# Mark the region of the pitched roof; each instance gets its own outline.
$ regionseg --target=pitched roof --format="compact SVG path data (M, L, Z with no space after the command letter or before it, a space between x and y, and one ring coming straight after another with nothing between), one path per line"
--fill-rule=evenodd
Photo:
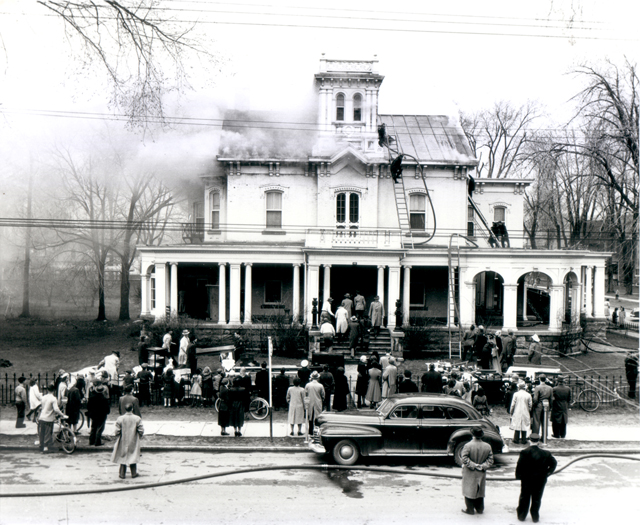
M437 115L379 115L379 123L385 123L387 135L396 138L399 151L417 158L421 163L438 164L476 165L478 161L475 157L459 122L447 116Z

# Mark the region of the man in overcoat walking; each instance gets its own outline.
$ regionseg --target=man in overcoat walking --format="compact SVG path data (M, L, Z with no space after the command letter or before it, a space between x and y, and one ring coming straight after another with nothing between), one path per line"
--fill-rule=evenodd
M314 421L316 417L322 413L323 406L323 402L325 398L325 388L318 382L320 375L317 371L313 371L310 377L310 382L305 385L305 395L307 399L307 409L308 431L309 434L313 434L314 428Z
M515 478L521 481L521 489L517 511L517 516L519 521L524 521L530 509L532 520L535 523L539 521L539 513L541 501L548 476L554 472L557 465L557 462L550 452L539 448L538 444L540 437L537 433L530 435L531 445L525 449L520 453L515 473Z
M118 417L116 421L116 426L115 435L117 439L112 454L111 461L120 464L119 475L121 479L125 478L127 465L131 466L130 467L132 479L138 477L137 466L140 456L141 443L140 444L144 431L141 418L133 413L133 403L128 403L125 407L125 414Z
M552 405L551 410L552 429L554 438L565 438L568 419L568 412L572 397L571 396L571 389L564 384L564 377L557 377L557 384L553 389Z
M471 431L473 439L463 447L461 456L463 465L462 470L462 491L465 499L466 509L462 509L462 513L472 515L476 512L481 515L484 510L484 502L486 479L486 472L493 464L493 456L491 446L481 440L484 433L481 428L473 428Z

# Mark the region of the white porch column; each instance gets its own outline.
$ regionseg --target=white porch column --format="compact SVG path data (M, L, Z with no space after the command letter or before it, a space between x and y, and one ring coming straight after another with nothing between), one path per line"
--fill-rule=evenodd
M218 313L218 324L226 324L226 263L219 263L219 295L218 302L219 300Z
M389 329L395 328L396 324L396 319L395 315L396 303L400 296L400 267L393 267L389 266L388 289L389 297L388 304L389 302L388 313L388 321L387 325Z
M322 301L326 301L330 296L330 282L331 264L324 264L324 275L323 294ZM323 304L319 304L318 308L321 310ZM336 309L332 308L334 315ZM337 309L338 304L336 304Z
M523 300L522 319L527 322L527 302L528 286L526 280L526 276L523 283Z
M605 300L605 268L603 264L602 266L594 266L593 269L594 274L593 301L594 308L593 309L593 316L596 318L605 318L604 304Z
M559 331L561 327L564 316L564 303L563 301L564 285L554 285L550 286L549 331Z
M252 324L252 263L245 263L245 291L244 300L245 298L244 307L244 321L243 325L248 325Z
M229 324L240 325L240 318L241 272L241 264L230 264L230 282L229 299L230 303Z
M587 265L585 273L585 280L584 285L586 288L586 294L585 301L586 305L585 310L586 316L589 318L593 318L594 311L593 292L593 267Z
M460 309L459 313L460 317L459 322L461 326L467 327L475 323L475 304L476 286L475 281L463 281L460 279L461 284L459 292L460 296L459 305Z
M503 287L504 298L503 303L503 328L512 329L516 330L517 326L517 284L504 284Z
M293 264L293 280L292 282L293 294L292 314L293 322L297 324L299 321L300 299L300 264Z
M149 315L149 292L150 288L149 286L150 282L150 278L146 273L141 276L141 316Z
M410 274L411 266L404 266L404 271L403 292L402 296L403 312L403 326L408 327L410 324Z
M313 322L313 317L312 313L313 307L313 298L318 299L318 316L322 305L319 299L319 266L315 265L309 265L307 268L307 288L305 291L305 310L304 314L305 318L305 324L311 326Z
M167 280L166 263L156 263L155 268L156 297L154 313L156 321L158 321L166 319L166 284Z
M377 290L376 294L379 296L379 300L383 305L385 304L384 299L384 275L385 265L381 266L378 266L377 283Z
M170 263L171 268L170 283L170 315L173 319L177 316L178 306L178 264L175 262Z

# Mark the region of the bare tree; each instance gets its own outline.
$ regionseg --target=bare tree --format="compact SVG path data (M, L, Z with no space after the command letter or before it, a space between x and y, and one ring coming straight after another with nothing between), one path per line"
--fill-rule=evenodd
M98 61L109 76L113 90L111 100L112 105L125 112L131 124L147 127L151 122L165 123L163 99L170 92L181 91L188 86L188 77L185 62L187 52L215 62L213 57L192 34L195 24L182 23L167 15L169 11L161 0L138 0L131 2L112 0L37 0L40 4L63 20L69 38L78 38L84 47L84 58L87 62Z
M525 146L531 138L531 132L530 127L533 121L539 117L540 113L536 104L530 102L515 109L509 102L499 101L490 109L473 114L460 113L461 124L475 155L480 159L477 170L479 176L490 178L506 178L518 172L527 158L527 154Z
M128 189L127 194L122 196L124 206L121 212L123 216L123 234L114 249L119 256L121 265L120 306L119 320L126 320L130 319L129 308L130 278L130 270L137 255L136 244L143 239L146 244L154 244L161 241L172 210L175 202L171 191L151 174L141 174L124 179Z

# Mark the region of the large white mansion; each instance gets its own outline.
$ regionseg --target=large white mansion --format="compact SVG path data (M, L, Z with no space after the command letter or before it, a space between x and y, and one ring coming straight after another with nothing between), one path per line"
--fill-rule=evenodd
M216 169L202 176L202 198L193 204L194 221L186 227L183 244L141 247L142 316L158 319L179 314L233 327L268 322L281 314L311 326L313 301L333 297L338 305L346 293L362 292L369 304L377 294L385 306L390 329L395 326L396 301L400 298L404 325L424 317L444 325L479 323L514 328L531 319L541 322L549 332L559 332L563 322L576 321L582 312L588 318L604 318L605 253L564 250L534 250L526 248L523 232L523 195L530 179L477 179L468 200L469 175L478 163L457 120L444 116L378 114L378 94L384 77L377 73L377 61L341 61L322 58L316 78L317 112L308 121L284 122L264 114L231 112L226 115ZM508 247L490 246L485 225L501 220L509 231ZM389 164L402 152L402 176L395 181ZM380 141L379 128L383 123L388 139Z

